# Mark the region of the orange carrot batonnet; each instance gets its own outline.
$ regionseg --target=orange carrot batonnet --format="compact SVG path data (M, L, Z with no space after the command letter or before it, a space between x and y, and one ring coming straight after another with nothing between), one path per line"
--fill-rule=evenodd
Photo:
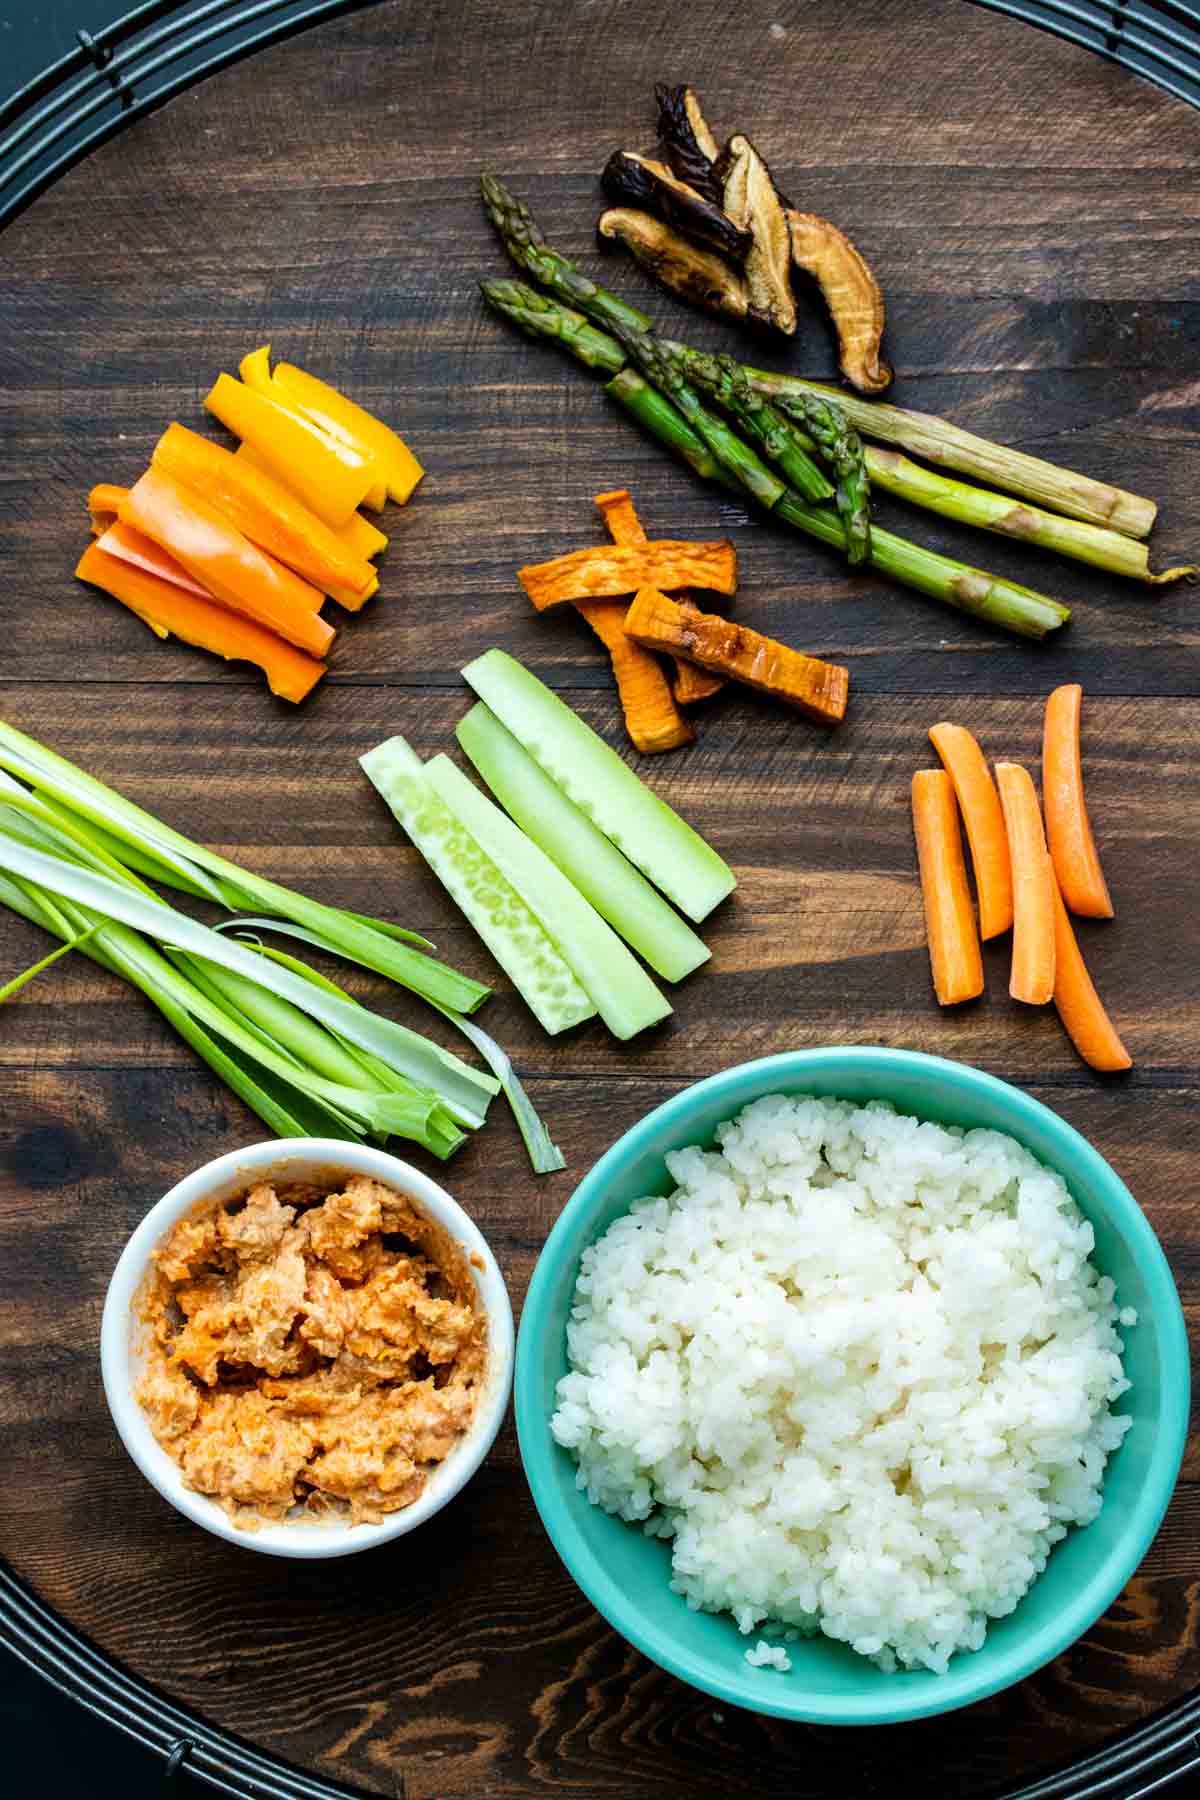
M1053 1000L1065 1029L1083 1060L1095 1070L1114 1073L1132 1066L1132 1060L1100 1000L1083 959L1065 906L1052 872L1055 931L1055 980Z
M274 477L222 446L177 423L170 424L153 451L153 465L191 489L229 519L253 543L282 562L316 589L338 598L345 593L359 606L378 579L366 558L353 554L340 536Z
M919 865L927 937L934 988L939 1005L948 1006L976 998L983 992L984 978L979 938L968 886L953 785L948 774L941 768L917 771L912 778L912 810Z
M325 672L325 666L253 621L211 599L201 600L178 586L103 552L95 542L88 546L74 572L82 580L103 590L132 610L159 635L175 635L183 641L230 660L246 660L263 669L273 694L296 703L304 698Z
M986 941L1010 929L1013 917L1012 877L1007 836L999 795L980 746L970 730L948 722L940 722L928 733L952 782L969 843L978 901L980 936Z
M1080 746L1081 687L1074 683L1057 687L1047 698L1044 724L1042 781L1047 838L1059 888L1069 910L1077 915L1102 918L1113 917L1111 897L1100 864L1084 800Z
M1022 765L1003 762L994 765L1008 841L1012 875L1014 912L1010 995L1027 1004L1048 1004L1053 997L1055 982L1055 933L1053 899L1053 870L1046 844L1041 812L1031 775Z
M598 494L593 499L616 545L644 544L648 539L628 490L623 488ZM692 704L712 696L726 685L723 678L681 658L671 658L675 669L673 697L678 705ZM678 590L673 597L685 611L694 604L688 590Z
M203 600L212 600L212 594L157 543L124 523L118 518L106 529L97 533L97 547L107 555L117 558L173 584Z
M163 471L152 467L134 486L120 508L119 519L159 543L220 601L316 657L324 654L333 638L333 630L318 614L322 593L249 541L222 513Z

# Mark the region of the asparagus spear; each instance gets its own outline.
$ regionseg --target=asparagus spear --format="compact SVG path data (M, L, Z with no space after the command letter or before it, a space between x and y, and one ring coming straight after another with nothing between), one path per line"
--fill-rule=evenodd
M649 330L653 323L649 317L581 273L575 264L550 248L524 202L513 195L495 177L485 172L481 177L481 192L486 210L514 262L552 295L609 329Z
M912 543L872 525L869 563L880 573L948 605L1023 636L1040 639L1069 621L1070 610L1051 598ZM635 370L627 368L607 383L605 391L655 436L677 449L660 431L662 399ZM788 489L772 510L773 516L827 544L844 549L844 529L838 516L825 508L810 506ZM687 431L687 421L678 422Z
M848 560L856 565L868 555L870 538L869 482L862 442L837 406L816 396L762 413L755 413L749 398L754 391L742 366L727 355L712 357L689 350L685 362L693 380L739 418L745 417L772 455L771 434L784 425L792 442L802 450L816 449L837 475L835 502L845 530ZM778 461L803 497L817 499L792 478L781 456ZM808 429L797 431L791 422L794 418ZM767 429L758 421L767 419Z
M755 482L775 517L835 548L845 549L845 529L835 512L809 505L787 487L772 500L768 496L781 485L729 426L708 411L680 376L669 399L634 369L624 365L605 390L663 444L705 478L753 492L744 476ZM869 561L878 571L942 602L1023 635L1039 638L1068 621L1070 610L1049 598L873 528ZM481 283L485 300L529 334L549 337L574 353L579 343L590 366L608 368L626 361L623 346L613 340L611 353L597 346L594 336L580 335L581 317L559 319L552 316L565 310L517 281ZM675 401L681 398L689 414L686 418ZM660 368L652 356L647 357L651 367ZM634 342L646 334L633 332Z
M1147 536L1158 511L1155 502L977 436L937 416L855 397L841 390L793 376L750 368L747 372L755 387L778 402L781 397L811 392L836 400L855 427L867 437L898 445L934 463L957 470L1070 517L1116 530L1135 539Z

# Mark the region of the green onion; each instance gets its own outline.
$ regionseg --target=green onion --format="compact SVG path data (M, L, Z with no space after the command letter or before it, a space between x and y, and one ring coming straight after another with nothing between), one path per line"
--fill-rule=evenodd
M736 885L733 872L717 853L632 771L610 747L552 691L504 651L492 649L461 671L474 690L557 786L642 872L694 921L702 920Z

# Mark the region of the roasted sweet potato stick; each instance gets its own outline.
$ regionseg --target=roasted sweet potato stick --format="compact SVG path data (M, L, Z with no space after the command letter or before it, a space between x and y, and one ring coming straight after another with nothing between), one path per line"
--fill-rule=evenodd
M844 716L848 691L848 670L798 652L774 640L715 615L694 612L689 615L658 589L647 587L638 592L626 616L625 631L648 648L686 656L702 665L791 705L819 723L835 724Z
M627 488L595 495L595 503L605 521L614 543L621 545L645 543L647 538ZM723 680L682 659L674 659L674 698L680 706L691 704L712 696L724 686ZM690 594L685 588L672 596L686 613L689 609L698 611ZM622 607L622 620L626 609Z
M1001 762L994 767L1008 840L1012 875L1014 913L1010 993L1013 998L1034 1005L1047 1004L1053 997L1055 985L1055 942L1053 870L1045 840L1041 812L1032 778L1022 765Z
M917 770L912 779L912 812L919 864L927 938L934 989L939 1005L948 1006L976 998L983 992L984 980L979 938L968 887L953 782L944 769Z
M351 552L341 536L261 466L174 422L160 438L153 453L153 465L200 495L256 545L286 565L315 588L355 611L378 586L378 577L365 558Z
M1006 829L998 793L979 744L967 729L944 721L930 729L929 736L951 778L969 842L979 908L980 936L986 941L1010 929L1013 919L1012 877Z
M1064 903L1052 870L1055 929L1055 982L1053 1000L1064 1027L1083 1060L1099 1072L1114 1072L1132 1067L1132 1060L1101 1003L1083 959Z
M303 699L326 671L324 664L307 656L270 631L213 600L201 600L176 585L104 553L96 544L89 544L74 572L80 579L104 590L139 616L159 636L175 635L185 642L231 660L246 660L263 669L273 694L296 703Z
M578 609L609 652L627 729L635 747L645 753L659 753L693 742L696 733L675 705L666 676L658 661L624 632L625 606L622 601L585 601L578 604Z
M158 544L115 518L113 523L105 529L97 532L98 548L106 554L172 583L200 599L211 600L212 594Z
M1080 748L1081 686L1074 683L1057 687L1047 699L1044 724L1042 781L1047 838L1058 886L1067 907L1077 915L1102 918L1114 916L1110 894L1102 872L1084 800Z
M638 545L581 550L542 564L524 566L517 575L529 599L539 611L553 605L593 598L615 598L645 587L668 589L696 586L731 596L736 590L736 554L730 541L696 542L657 540Z
M317 615L324 596L251 542L220 512L164 472L153 467L142 476L120 507L119 519L159 543L220 601L313 655L321 656L332 642L333 629Z

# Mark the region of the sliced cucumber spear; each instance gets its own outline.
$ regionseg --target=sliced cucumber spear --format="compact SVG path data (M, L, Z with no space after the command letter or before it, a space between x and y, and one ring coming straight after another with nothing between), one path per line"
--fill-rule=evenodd
M700 922L736 886L733 872L715 851L662 800L656 796L602 739L545 685L505 652L494 648L464 667L463 677L551 779L637 867L691 919Z
M479 702L460 723L456 734L462 749L513 820L624 939L662 978L679 982L711 956L706 945L602 832L557 786L487 706Z
M424 766L402 736L385 741L360 759L361 767L423 857L549 1034L557 1034L596 1014L595 1006L533 912L427 780Z
M425 764L424 777L541 922L614 1035L623 1041L670 1015L672 1007L611 928L539 847L443 754Z

